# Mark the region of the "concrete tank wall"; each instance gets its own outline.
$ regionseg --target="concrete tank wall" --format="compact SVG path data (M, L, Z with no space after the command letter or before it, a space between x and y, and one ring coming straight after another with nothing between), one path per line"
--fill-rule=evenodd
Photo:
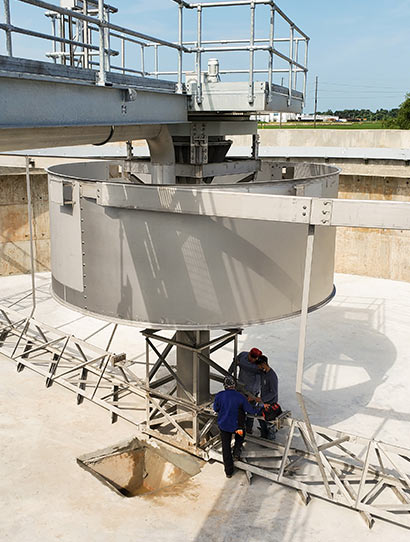
M363 130L359 129L355 130L343 129L276 129L261 129L257 132L260 136L260 146L265 147L271 146L286 147L299 146L320 147L326 146L335 147L389 148L410 148L410 130ZM233 136L234 145L241 146L249 146L250 136Z
M0 168L0 276L30 272L30 253L29 232L25 173L6 168ZM50 269L50 245L47 176L43 173L36 173L31 175L31 184L33 207L33 223L35 262L36 271L45 271Z
M348 273L410 282L410 231L354 228L338 228L336 239L336 259L335 268L336 272ZM401 201L410 201L410 177L398 177L367 175L340 175L339 197L349 199Z

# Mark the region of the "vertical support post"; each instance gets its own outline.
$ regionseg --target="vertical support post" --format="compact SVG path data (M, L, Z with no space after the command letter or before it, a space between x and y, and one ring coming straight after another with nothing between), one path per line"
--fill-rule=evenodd
M84 21L83 26L83 42L88 45L91 41L89 38L89 26L87 21ZM88 48L83 48L84 60L84 65L85 69L90 67L90 53ZM88 15L88 0L84 0L83 5L83 13L84 15Z
M307 85L307 71L308 55L308 51L309 39L305 38L305 50L304 69L305 67L304 73L303 92L303 106L305 103Z
M202 84L201 61L201 57L202 53L201 51L202 29L202 7L200 4L197 8L197 44L196 61L197 83L197 89L196 100L198 104L202 104Z
M292 96L292 83L293 65L294 43L294 29L293 25L290 26L289 49L289 66L288 89L288 106L292 105L291 104Z
M235 334L234 341L234 346L233 361L236 362L238 354L238 336L239 335ZM234 377L236 381L238 374L238 367L237 363L234 363Z
M149 388L150 382L149 377L150 373L149 358L149 344L148 339L147 337L145 341L146 343L146 373L145 377L146 393L146 428L150 430L150 395Z
M294 71L293 69L294 76L293 87L296 91L297 87L297 66L294 66ZM295 61L298 62L299 44L299 40L296 40L295 45Z
M34 256L33 233L33 214L32 210L31 189L30 176L29 169L30 161L29 156L26 156L25 164L26 178L27 201L28 213L29 230L30 244L31 280L32 288L32 310L29 319L33 316L36 306L35 281Z
M306 340L307 323L311 277L315 231L315 225L309 225L308 228L306 250L304 274L302 300L299 337L298 352L296 383L296 396L302 411L303 416L309 436L311 445L323 480L328 497L332 499L332 495L315 437L304 401L302 390Z
M126 53L125 48L125 39L122 39L121 42L121 61L122 73L125 74L125 57Z
M158 51L158 44L155 44L154 47L154 64L155 76L157 80L159 77L159 73L158 75L159 70L159 66Z
M52 33L53 37L56 37L56 16L52 14L51 19ZM57 52L56 47L56 41L53 40L52 43L52 50L54 54ZM57 61L57 59L55 55L53 57L53 62L56 63Z
M255 3L251 1L250 8L251 12L250 13L250 46L249 69L249 77L248 100L249 104L252 104L254 101L254 46L255 24Z
M313 255L313 250L315 231L315 225L309 225L308 228L305 263L302 298L300 329L299 333L298 356L296 382L296 393L302 394L302 389L306 339L308 309L311 275L311 271Z
M6 45L7 55L11 57L12 55L13 57L12 50L12 39L11 30L7 28L6 33ZM9 0L3 0L4 6L5 17L5 21L6 25L10 25L11 23Z
M141 68L142 76L145 76L145 50L144 52L145 46L141 44L140 48L141 62Z
M275 13L275 6L271 4L270 13L270 24L269 47L270 47L269 54L268 74L269 96L270 101L271 99L273 83L273 73L274 55L273 51L274 45L274 35Z
M73 21L71 16L68 16L68 35L70 42L73 41ZM72 43L70 43L69 46L69 65L73 67L74 67L74 47Z
M195 404L198 405L199 403L199 362L198 353L196 350L193 354L192 388ZM193 431L192 435L194 439L196 447L199 443L199 436L198 417L196 409L193 414ZM200 344L201 340L201 335L199 331L195 331L195 345L196 347Z
M104 67L106 72L110 71L111 58L110 57L110 31L105 25L104 30L104 55L105 65ZM110 14L109 10L106 6L104 9L104 19L105 23L109 23Z
M61 38L65 38L65 16L61 13L59 16L60 36ZM66 58L65 54L66 50L66 45L63 41L60 44L60 48L61 58L60 56L61 61L60 63L64 65L66 64Z
M182 94L182 81L183 59L183 53L182 49L183 45L183 5L179 3L179 12L178 27L179 41L178 62L178 69L177 92Z
M99 36L99 69L98 80L97 84L100 86L105 86L106 82L105 61L105 17L104 0L98 0Z

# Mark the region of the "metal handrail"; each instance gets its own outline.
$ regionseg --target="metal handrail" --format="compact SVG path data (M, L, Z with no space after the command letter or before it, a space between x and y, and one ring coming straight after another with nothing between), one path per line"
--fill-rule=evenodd
M219 2L199 3L190 3L183 0L171 0L178 5L178 42L172 42L158 38L112 23L109 19L110 13L115 13L117 9L104 3L104 0L84 0L74 5L77 9L68 9L44 0L15 0L47 10L46 15L51 18L53 34L48 34L16 26L11 23L10 8L10 0L3 0L5 15L5 22L0 24L0 30L4 30L6 37L6 48L8 56L13 56L12 33L27 35L53 41L53 51L46 55L55 62L67 63L87 68L98 68L97 84L105 86L108 73L112 70L120 70L124 74L150 75L157 78L167 75L177 76L176 92L186 92L181 77L193 71L183 71L184 54L194 55L196 79L195 100L199 105L202 101L202 90L204 73L202 67L203 55L207 53L249 52L249 69L228 69L220 70L220 74L249 74L248 83L249 87L248 100L251 105L254 99L255 74L268 73L268 88L271 95L274 86L273 79L276 73L287 73L288 104L292 101L298 83L297 74L303 74L303 97L306 91L307 66L309 37L271 0L231 0ZM203 9L229 6L250 6L250 38L203 40ZM270 6L269 38L255 36L255 13L258 6ZM183 41L184 29L183 13L186 8L197 12L197 37L195 41ZM159 50L164 47L178 51L178 63L177 70L159 71ZM140 69L126 67L125 56L127 43L135 45L141 49ZM279 37L275 35L275 16L280 16L289 26L289 37ZM255 68L255 55L261 51L268 53L269 59L267 69ZM154 70L146 70L145 65L145 50L154 47ZM110 38L120 39L121 52L110 47ZM276 48L276 43L289 43L289 50L286 54ZM110 65L110 58L121 54L121 66ZM275 57L287 63L287 68L274 66ZM300 43L304 46L304 61L298 59ZM99 37L99 44L92 42L96 32ZM60 51L56 49L56 43L60 43ZM59 35L55 24L59 22ZM66 33L66 23L68 23L68 37Z

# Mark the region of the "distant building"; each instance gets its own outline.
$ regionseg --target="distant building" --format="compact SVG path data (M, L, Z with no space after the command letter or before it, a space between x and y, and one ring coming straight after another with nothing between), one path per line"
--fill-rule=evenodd
M274 122L280 122L284 123L289 122L314 122L314 115L312 114L281 113L273 112L275 113L270 113L255 115L250 116L251 120L257 120L261 122L271 123ZM316 122L346 122L348 119L342 119L338 116L334 115L316 115Z

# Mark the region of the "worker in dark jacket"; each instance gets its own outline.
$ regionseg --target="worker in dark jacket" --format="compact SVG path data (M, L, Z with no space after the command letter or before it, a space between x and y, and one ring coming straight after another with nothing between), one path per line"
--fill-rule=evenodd
M253 407L241 393L235 390L235 381L233 377L227 376L224 380L224 391L219 392L215 397L213 408L218 415L218 426L220 430L224 467L227 478L231 478L234 468L233 461L239 459L244 439L243 429L240 435L241 428L239 418L243 418L243 412L255 415L259 413L261 409ZM232 435L235 434L235 443L232 457L231 445Z
M262 351L257 348L253 348L249 351L244 351L240 353L230 366L229 371L230 374L234 375L237 366L239 367L238 384L238 390L244 393L253 406L257 400L259 400L261 377L263 373L259 366L255 363L262 354ZM253 417L246 417L246 432L251 435L253 431Z
M261 384L261 401L265 404L272 404L278 402L278 378L276 373L269 365L267 356L262 355L258 359L256 363L262 371ZM273 426L268 426L265 420L261 419L259 421L261 437L273 440L275 439L275 430Z

